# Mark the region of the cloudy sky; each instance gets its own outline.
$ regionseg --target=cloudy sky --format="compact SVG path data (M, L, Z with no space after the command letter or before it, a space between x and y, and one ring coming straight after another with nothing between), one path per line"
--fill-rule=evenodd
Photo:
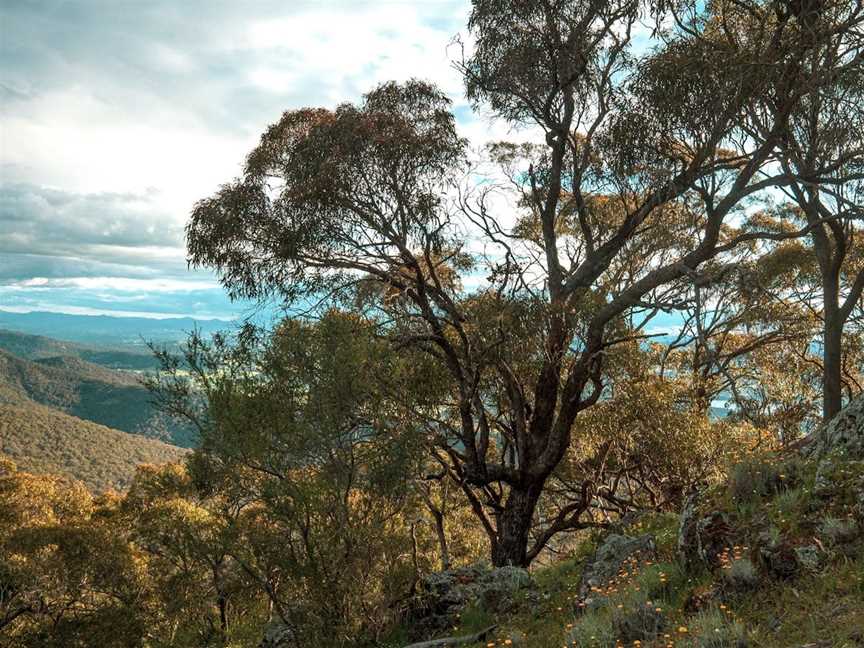
M211 274L186 271L182 230L193 203L236 175L245 156L265 127L285 110L310 105L331 107L355 99L381 81L417 77L435 81L452 96L461 130L482 140L488 125L471 115L450 62L458 53L449 42L465 27L469 0L282 0L278 1L180 0L8 0L0 8L0 309L233 318L248 311L249 305L229 303Z

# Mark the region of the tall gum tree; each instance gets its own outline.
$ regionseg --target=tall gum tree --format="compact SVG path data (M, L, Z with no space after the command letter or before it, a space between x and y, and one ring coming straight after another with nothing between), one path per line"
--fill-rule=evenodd
M423 81L381 85L356 105L286 112L249 156L242 177L196 205L186 232L190 263L216 268L231 294L255 297L276 295L292 303L353 304L377 322L396 352L419 353L442 378L441 398L416 413L441 464L461 486L488 535L494 564L528 565L557 533L596 524L591 512L610 493L598 488L596 472L587 471L567 500L537 511L549 481L570 445L577 415L602 398L604 356L612 346L640 330L633 318L662 308L677 283L691 279L705 262L720 256L732 263L741 243L758 239L764 232L729 229L730 220L784 178L770 172L778 137L799 101L831 76L801 66L817 38L776 1L680 2L651 7L635 0L475 0L469 24L474 49L460 62L469 98L515 126L531 125L544 133L535 146L500 145L495 158L513 170L520 217L494 207L492 186L472 174L447 98ZM755 36L740 42L723 23L726 8ZM748 134L755 119L769 136L758 142ZM646 48L641 18L656 19ZM762 107L769 93L773 110Z
M832 419L842 409L844 382L850 397L855 393L851 383L844 376L844 330L861 304L864 287L864 67L861 63L863 52L859 31L857 40L847 33L840 32L822 42L810 55L806 65L818 70L828 62L837 80L809 94L791 115L778 146L779 163L789 180L781 186L793 209L786 210L787 222L796 223L808 230L807 237L784 247L806 247L798 257L802 262L796 285L786 296L795 301L807 303L821 323L822 421ZM828 17L812 17L814 27Z

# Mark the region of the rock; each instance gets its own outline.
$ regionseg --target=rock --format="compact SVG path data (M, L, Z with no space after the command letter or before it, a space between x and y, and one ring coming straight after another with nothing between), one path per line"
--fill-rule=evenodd
M864 396L860 396L851 402L825 426L815 434L813 442L807 446L806 453L820 458L830 454L840 454L849 458L864 459Z
M814 482L813 493L818 497L823 498L830 497L834 489L834 483L832 478L835 468L834 462L830 458L826 457L821 460L818 464Z
M537 598L533 582L527 570L516 567L503 567L494 569L487 565L481 564L429 574L420 582L421 608L415 615L417 627L424 631L434 631L454 626L461 611L468 605L477 604L491 614L503 614L512 610L518 602L517 593L529 600Z
M492 632L498 627L493 625L475 634L437 639L411 644L403 648L451 648L455 646L476 643L485 640L491 632Z
M271 622L265 629L263 640L259 644L259 648L299 648L299 644L297 641L296 636L293 630L282 622Z
M814 573L819 571L822 560L822 553L818 547L814 545L807 545L794 548L795 553L798 563L804 568Z
M656 557L656 547L653 536L649 535L631 537L615 534L609 534L602 542L593 556L586 564L584 568L579 588L579 597L581 601L589 605L597 589L606 587L616 580L626 564Z
M719 565L719 555L730 546L729 539L731 528L725 513L717 510L703 515L699 511L700 494L695 491L688 496L683 508L680 519L678 541L678 552L682 561L688 569L693 570L705 565L712 569Z

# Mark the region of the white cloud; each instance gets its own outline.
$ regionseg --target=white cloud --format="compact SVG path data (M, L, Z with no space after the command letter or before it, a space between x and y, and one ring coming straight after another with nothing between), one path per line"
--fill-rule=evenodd
M124 292L191 292L218 288L218 282L211 280L149 279L140 279L124 277L71 277L57 278L36 277L11 283L7 286L12 289L49 288L74 288L94 291L105 290Z

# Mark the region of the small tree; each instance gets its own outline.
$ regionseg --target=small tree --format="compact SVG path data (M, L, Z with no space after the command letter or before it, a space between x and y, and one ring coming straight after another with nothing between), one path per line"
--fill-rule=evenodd
M272 616L291 629L300 645L349 645L352 637L376 638L402 610L428 561L424 548L434 544L416 536L411 523L422 514L413 484L422 460L422 440L385 397L393 383L403 386L410 375L359 316L331 311L318 322L286 321L269 336L248 328L235 339L219 336L211 343L192 335L181 358L162 353L162 371L148 382L162 408L189 421L198 428L202 442L190 459L188 485L194 492L182 499L161 496L136 515L143 538L154 537L158 547L163 525L177 530L185 540L160 550L160 554L190 556L184 563L202 564L204 583L194 591L211 593L224 635L226 623L223 606L233 582L248 583L269 600ZM152 480L143 480L130 492L129 503L148 503Z

